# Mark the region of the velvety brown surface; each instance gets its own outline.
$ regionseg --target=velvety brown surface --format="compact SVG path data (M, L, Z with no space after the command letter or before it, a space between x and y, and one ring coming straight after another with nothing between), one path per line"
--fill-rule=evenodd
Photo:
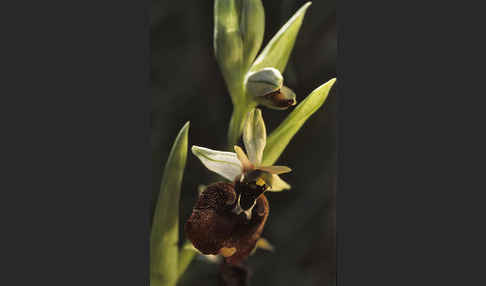
M235 220L234 216L231 212L231 205L227 205L226 202L236 196L233 185L228 183L219 182L208 186L198 199L195 205L192 213L185 225L185 231L188 238L198 250L205 254L218 254L219 250L223 247L223 242L227 241L235 227Z
M234 198L236 196L234 185L229 183L218 182L207 187L197 200L192 213L185 225L185 232L188 238L198 250L205 254L218 254L221 247L236 248L236 252L225 260L231 264L238 264L245 260L253 249L262 232L269 213L269 207L267 199L263 194L259 196L252 216L249 221L244 214L237 215L231 211L235 207L236 201ZM234 201L234 204L227 204L228 201Z
M230 257L226 258L226 261L231 264L237 264L243 261L251 252L254 248L258 239L259 239L263 230L269 214L269 206L268 201L263 194L257 199L257 204L254 209L252 217L249 222L243 214L238 215L238 221L233 233L232 233L229 245L233 245L237 248L237 252ZM256 208L264 210L262 215L257 214L255 210Z

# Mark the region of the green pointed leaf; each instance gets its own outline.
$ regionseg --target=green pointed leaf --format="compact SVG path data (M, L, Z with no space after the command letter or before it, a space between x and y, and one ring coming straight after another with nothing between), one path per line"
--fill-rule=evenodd
M265 20L264 9L261 0L244 0L242 2L240 22L241 31L243 43L243 56L245 64L244 64L246 71L250 67L258 52L261 47L264 35Z
M256 71L266 67L273 67L277 69L282 73L284 71L293 48L305 14L307 9L311 4L311 2L307 2L296 12L284 26L277 32L257 58L249 71Z
M270 135L267 139L267 144L264 152L262 165L269 166L274 164L290 141L310 116L318 110L323 104L328 96L330 90L337 79L333 78L313 91L310 95L305 98Z
M176 284L178 276L178 263L179 219L179 206L181 186L187 156L189 121L183 127L175 140L165 166L162 178L159 196L157 202L154 215L150 241L151 286L172 286Z

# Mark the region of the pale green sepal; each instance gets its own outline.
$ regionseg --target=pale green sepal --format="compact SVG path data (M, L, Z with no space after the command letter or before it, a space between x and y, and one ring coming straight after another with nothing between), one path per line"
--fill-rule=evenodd
M266 144L266 128L263 119L262 114L260 109L255 109L251 111L247 117L243 132L243 140L245 147L247 153L250 161L253 165L257 166L261 164L264 149Z
M267 139L267 144L264 153L262 165L269 166L274 164L290 141L310 116L320 108L326 100L331 89L336 80L335 77L324 84L317 88L299 104L297 106L287 117L270 135Z
M287 64L290 55L293 48L305 14L307 9L312 3L308 2L302 6L275 35L270 41L259 55L251 67L250 71L255 71L267 67L274 67L283 73Z
M219 151L197 146L192 146L191 150L193 154L201 160L205 167L214 172L231 181L242 172L242 166L240 162L237 157L236 153L232 152Z

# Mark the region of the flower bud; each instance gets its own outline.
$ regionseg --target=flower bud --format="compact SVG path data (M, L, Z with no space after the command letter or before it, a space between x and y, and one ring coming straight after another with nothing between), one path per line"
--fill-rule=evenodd
M284 86L283 85L283 77L277 69L273 68L265 68L249 74L246 79L246 90L249 96L259 103L269 108L274 109L283 110L296 104L296 95L292 90Z
M283 86L283 77L279 71L274 68L264 68L264 69L248 74L246 81L246 89L249 95L256 97L261 96L269 93L277 91Z
M254 60L263 40L264 28L264 9L261 0L214 0L214 49L216 58L221 70L226 83L234 102L239 102L242 98L241 87L244 77Z

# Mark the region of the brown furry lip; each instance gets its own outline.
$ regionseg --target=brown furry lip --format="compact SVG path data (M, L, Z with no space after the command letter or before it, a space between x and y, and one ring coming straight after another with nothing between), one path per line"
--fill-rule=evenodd
M233 211L237 202L236 198L241 191L246 191L238 186L235 190L235 183L218 182L211 185L206 188L199 197L194 207L191 215L185 224L185 232L188 238L198 250L205 254L222 254L225 258L227 263L234 264L238 264L247 258L255 246L260 237L269 214L269 206L268 201L263 193L257 196L254 207L253 214L249 220L244 213L236 214Z

